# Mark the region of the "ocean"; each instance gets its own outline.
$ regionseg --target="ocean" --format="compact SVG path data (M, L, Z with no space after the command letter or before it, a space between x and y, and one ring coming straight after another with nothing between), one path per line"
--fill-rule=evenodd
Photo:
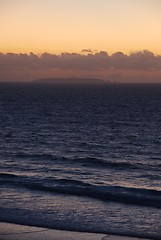
M23 83L0 83L0 163L1 167L0 180L1 189L0 208L0 221L47 228L121 235L159 239L161 238L161 85L145 84L112 84L90 85L62 85Z

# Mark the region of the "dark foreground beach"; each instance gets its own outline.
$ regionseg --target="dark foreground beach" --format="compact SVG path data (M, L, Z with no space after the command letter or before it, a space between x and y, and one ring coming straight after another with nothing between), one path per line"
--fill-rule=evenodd
M100 240L138 240L139 238L128 237L111 235L99 234L92 233L78 232L69 231L57 230L36 227L24 226L16 224L5 223L1 222L0 225L0 240L45 240L43 239L50 240Z

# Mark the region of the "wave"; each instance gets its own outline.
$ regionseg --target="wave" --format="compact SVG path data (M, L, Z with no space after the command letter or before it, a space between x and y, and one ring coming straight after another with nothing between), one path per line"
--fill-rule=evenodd
M55 178L45 180L28 177L20 176L6 173L2 173L0 176L0 184L11 185L15 187L24 187L34 191L41 191L51 193L57 193L66 195L70 195L84 197L88 197L104 201L110 201L120 203L136 205L143 206L147 206L161 209L161 191L152 189L123 187L124 186L116 186L96 185L77 180L67 179L53 179Z
M16 174L6 173L2 173L1 172L0 177L5 178L16 178L18 176Z
M106 160L93 157L87 157L83 158L77 158L76 161L78 161L82 163L83 163L84 166L93 165L91 166L96 167L100 166L114 168L114 167L119 168L123 169L121 170L128 168L137 168L137 166L131 163L123 161L116 162L114 161L108 161Z
M58 156L53 154L43 153L31 153L19 152L14 155L14 157L18 158L27 159L31 159L35 161L40 161L42 160L44 164L49 161L51 163L61 163L61 162L69 164L78 164L85 167L100 168L114 168L123 170L132 169L142 169L147 168L147 162L145 166L144 163L138 162L140 163L136 163L129 160L124 160L118 161L114 159L108 160L108 159L93 157L87 156L83 157L79 156L69 156L71 157L65 156Z

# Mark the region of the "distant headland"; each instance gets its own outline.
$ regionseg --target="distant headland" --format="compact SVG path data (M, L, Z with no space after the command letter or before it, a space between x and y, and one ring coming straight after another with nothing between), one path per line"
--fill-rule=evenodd
M74 78L43 78L34 80L33 83L41 83L46 84L44 83L51 84L104 84L105 82L105 81L101 79L91 78L76 78L72 77Z

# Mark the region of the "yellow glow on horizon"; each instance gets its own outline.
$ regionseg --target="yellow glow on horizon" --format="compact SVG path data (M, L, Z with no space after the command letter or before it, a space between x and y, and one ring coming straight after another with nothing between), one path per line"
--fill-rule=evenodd
M74 3L73 0L61 0L57 1L47 0L36 0L32 1L24 0L1 0L0 5L0 26L1 30L0 47L0 52L8 53L6 52L26 53L33 52L37 54L47 52L59 54L63 52L76 52L80 53L83 49L91 49L99 51L101 50L106 51L110 54L121 51L127 54L133 51L148 49L156 54L161 54L161 46L160 48L161 36L160 28L161 20L161 0L112 0L114 1L101 0L101 5L98 0L78 0Z

